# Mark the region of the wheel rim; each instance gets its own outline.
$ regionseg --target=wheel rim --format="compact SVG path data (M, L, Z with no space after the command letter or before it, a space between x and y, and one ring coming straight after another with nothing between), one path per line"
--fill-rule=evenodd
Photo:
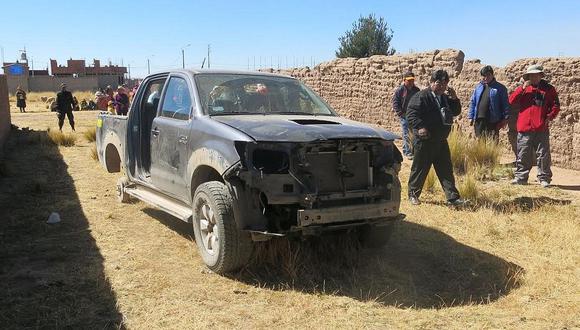
M205 200L200 207L199 216L199 222L201 238L203 246L207 253L211 255L216 255L219 251L219 236L217 224L214 211L208 203Z

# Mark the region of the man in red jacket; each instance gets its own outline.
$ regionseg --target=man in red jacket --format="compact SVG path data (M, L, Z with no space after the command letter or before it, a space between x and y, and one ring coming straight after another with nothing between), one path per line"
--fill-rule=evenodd
M542 65L530 65L523 76L524 84L516 89L509 97L510 106L516 105L520 107L519 115L517 121L517 155L515 177L511 184L527 184L530 170L534 162L534 156L537 156L538 180L543 187L549 187L552 177L549 138L549 122L555 118L560 109L560 105L557 92L553 86L543 79L544 75Z

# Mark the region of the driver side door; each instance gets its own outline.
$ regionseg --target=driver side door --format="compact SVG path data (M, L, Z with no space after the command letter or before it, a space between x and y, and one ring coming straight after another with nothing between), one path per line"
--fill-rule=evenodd
M187 161L189 157L190 143L189 139L191 122L192 98L189 86L185 77L177 76L171 76L166 85L163 95L158 115L152 123L151 138L151 150L152 154L151 165L151 179L154 186L158 189L178 199L186 201L188 196L186 189L186 175Z

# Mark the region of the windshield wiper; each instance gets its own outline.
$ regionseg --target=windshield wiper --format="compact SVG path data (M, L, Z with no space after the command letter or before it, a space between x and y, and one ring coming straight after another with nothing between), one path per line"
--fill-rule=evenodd
M300 115L317 116L321 115L322 116L332 116L332 114L324 114L318 113L302 112L287 111L283 112L273 112L268 114L279 115L279 114L286 115Z

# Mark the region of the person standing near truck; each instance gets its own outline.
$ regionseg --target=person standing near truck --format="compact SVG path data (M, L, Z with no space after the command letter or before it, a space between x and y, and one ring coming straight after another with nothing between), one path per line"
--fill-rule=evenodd
M121 115L126 116L128 112L129 108L129 105L130 101L128 96L124 87L120 86L119 86L117 90L117 93L114 98L115 109L117 115Z
M16 90L16 95L15 93L17 106L19 108L21 113L26 112L26 92L20 87L22 86L18 86Z
M57 94L56 98L57 110L58 122L59 130L62 131L65 115L67 116L70 125L73 131L75 131L73 109L75 105L73 96L71 92L67 90L67 86L64 82L61 85L61 91Z
M403 154L409 159L413 159L413 153L408 122L406 116L407 107L411 98L418 92L421 90L414 85L415 77L411 71L404 73L403 82L395 91L392 100L392 104L393 110L399 119L402 128L403 148Z
M456 93L452 88L448 87L449 79L448 73L443 70L436 70L431 77L429 87L415 94L409 102L407 113L407 118L414 133L414 157L408 184L409 201L413 205L420 205L419 198L425 181L432 164L445 193L448 206L460 206L465 204L456 188L450 151L447 139L453 124L453 118L461 113L461 105Z

